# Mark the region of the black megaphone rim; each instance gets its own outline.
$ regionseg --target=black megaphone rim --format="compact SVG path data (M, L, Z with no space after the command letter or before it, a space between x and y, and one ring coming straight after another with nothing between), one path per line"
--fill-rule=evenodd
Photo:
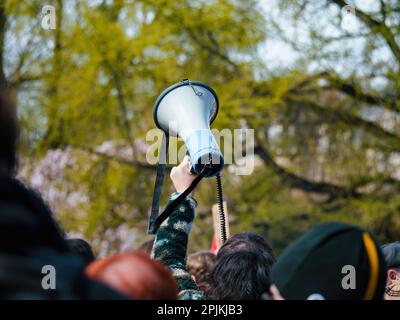
M162 99L169 93L177 88L184 86L189 86L191 85L200 86L210 91L213 95L215 99L216 103L216 105L215 112L211 115L210 120L210 124L212 124L216 117L218 113L219 107L219 102L218 97L215 91L207 84L203 82L197 81L190 81L186 79L172 85L164 90L158 97L154 105L153 114L153 118L155 123L158 128L162 130L168 135L167 131L166 133L160 125L157 119L157 111Z

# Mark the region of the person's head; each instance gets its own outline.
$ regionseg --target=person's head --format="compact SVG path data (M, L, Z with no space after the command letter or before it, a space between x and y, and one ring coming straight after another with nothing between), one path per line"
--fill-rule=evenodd
M270 284L270 278L271 260L267 258L262 254L254 250L245 250L225 255L222 258L218 259L212 272L212 297L219 300L256 300L261 299L262 295Z
M271 264L275 262L275 257L272 249L262 236L256 233L252 232L243 232L235 234L228 239L226 241L221 247L218 251L217 255L217 259L221 258L226 255L240 251L247 250L259 250L262 254L266 255L267 258L271 260Z
M234 235L224 243L218 252L216 262L212 271L211 278L212 282L211 294L214 299L222 300L253 299L260 299L266 287L270 286L270 274L271 268L275 261L275 257L271 248L261 236L254 233L240 233Z
M190 255L187 260L187 268L190 274L194 279L200 291L204 292L204 295L209 296L210 292L211 282L211 272L214 266L216 255L208 251L203 251Z
M17 122L15 106L7 95L5 90L0 90L0 176L12 176L15 170L17 153L16 152L18 136L18 126Z
M311 229L289 246L279 258L272 269L271 278L273 284L270 289L273 299L306 300L365 300L382 299L386 280L386 265L378 243L371 234L355 226L339 223L325 223Z
M66 240L69 250L73 253L78 255L82 258L85 263L85 265L88 265L95 260L94 254L91 247L89 243L82 239L76 238L73 239L68 239Z
M151 239L144 242L138 247L138 251L144 252L145 253L149 256L151 256L152 251L154 242L154 239Z
M385 258L387 269L387 276L385 292L385 299L390 300L400 300L400 241L395 242L386 244L381 247L383 254Z
M130 252L128 253L118 254L105 259L97 260L90 264L86 269L86 273L88 277L102 282L119 291L132 299L153 300L170 300L177 299L178 289L174 279L169 269L160 262L152 259L143 252Z

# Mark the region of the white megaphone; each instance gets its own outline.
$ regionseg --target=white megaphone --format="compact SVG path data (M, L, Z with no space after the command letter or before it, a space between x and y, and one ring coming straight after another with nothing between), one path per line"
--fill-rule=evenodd
M186 79L169 87L163 91L156 101L154 108L154 120L158 128L164 131L164 136L160 153L160 160L157 167L157 173L149 222L148 232L154 234L162 223L172 212L194 189L203 177L209 177L216 176L218 204L220 213L222 242L226 240L226 230L221 179L220 173L224 165L224 160L217 143L209 127L217 115L219 103L217 95L211 87L204 83ZM160 198L166 164L169 136L182 137L191 160L191 171L197 175L190 186L168 205L168 207L159 215Z
M217 95L211 87L204 83L186 79L169 87L163 91L156 101L154 108L154 120L158 128L162 129L167 136L173 136L182 138L184 142L191 160L191 171L198 175L205 169L204 177L209 177L217 175L223 168L224 164L224 160L217 143L210 129L210 125L216 117L218 110L218 99Z

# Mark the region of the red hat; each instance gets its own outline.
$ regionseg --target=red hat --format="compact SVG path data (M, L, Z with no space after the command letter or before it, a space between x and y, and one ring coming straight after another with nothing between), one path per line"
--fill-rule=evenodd
M178 291L176 283L169 269L160 262L152 259L142 252L128 252L130 253L119 254L103 259L97 260L90 264L86 269L86 275L91 278L101 281L118 290L133 299L154 300L168 300L177 299L177 295Z

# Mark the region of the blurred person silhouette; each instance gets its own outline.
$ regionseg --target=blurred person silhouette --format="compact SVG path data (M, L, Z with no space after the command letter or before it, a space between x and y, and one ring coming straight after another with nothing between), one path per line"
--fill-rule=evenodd
M103 259L95 261L86 268L86 274L91 278L105 283L133 299L148 300L177 300L177 286L170 270L158 261L152 259L144 252L137 251L119 254Z
M0 90L0 298L5 299L125 299L123 295L100 283L89 279L84 276L84 263L80 258L71 253L64 238L64 234L54 218L50 209L38 193L32 190L15 178L17 163L17 146L19 131L15 106L8 96L5 90ZM43 283L46 274L42 273L44 265L49 268L49 283ZM46 285L52 286L54 282L54 290L45 290Z
M210 296L211 292L210 293L211 285L211 273L215 263L216 258L215 254L209 251L198 252L190 255L187 260L187 267L188 271L197 285L200 291L206 296Z
M271 278L273 283L270 288L270 293L275 300L379 300L383 299L386 277L386 267L384 258L378 243L370 233L358 227L341 223L325 223L312 228L288 247L278 259L272 269Z
M167 220L163 222L157 231L153 249L152 256L167 265L172 271L179 288L179 298L183 300L222 299L261 299L263 293L270 284L270 273L271 267L275 260L272 250L262 237L253 233L246 233L234 235L220 248L211 276L211 285L210 289L211 295L207 297L201 292L188 271L186 266L187 244L195 215L196 201L192 196L188 196L172 213ZM176 190L171 196L168 204L179 196L191 183L195 177L189 170L189 159L187 155L180 165L172 168L170 176Z
M0 242L2 252L7 251L13 253L17 252L24 253L31 248L35 246L45 245L62 252L67 252L68 248L64 240L64 235L58 225L53 218L51 211L38 194L25 186L18 180L14 178L17 164L17 144L19 131L17 121L15 107L4 91L0 92L0 204L2 209L1 218L2 231L0 235L3 241Z

